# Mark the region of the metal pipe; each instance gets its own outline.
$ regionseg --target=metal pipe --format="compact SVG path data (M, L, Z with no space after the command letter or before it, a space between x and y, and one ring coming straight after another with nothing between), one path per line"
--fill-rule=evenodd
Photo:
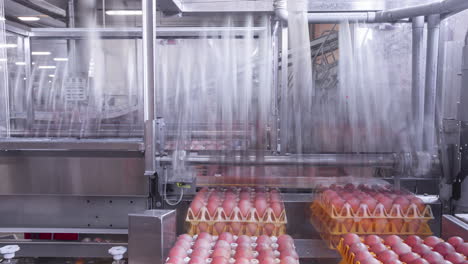
M405 8L393 9L385 11L380 11L376 13L376 22L387 22L396 21L400 19L415 17L420 16L427 16L437 14L443 14L457 12L468 8L468 1L464 0L445 0L426 4L418 5L410 7Z
M438 14L428 16L427 21L428 26L427 49L426 62L424 108L424 119L423 142L423 150L427 151L431 153L435 151L435 111L436 97L437 75L438 56L439 46L440 22L440 15Z
M461 86L462 88L460 92L460 101L458 105L458 120L465 123L468 122L468 105L465 103L468 102L468 32L466 33L465 42L465 46L463 47L462 68L462 81Z
M421 137L423 130L423 120L424 112L423 108L424 102L424 81L422 77L422 63L424 48L424 28L425 20L424 16L421 16L412 18L412 109L415 138L414 142L416 151L421 151L423 143Z
M335 154L317 154L299 155L277 156L265 156L260 159L255 156L217 156L199 155L186 157L185 161L191 165L238 165L247 166L262 165L279 166L288 165L292 166L301 165L323 167L335 167L339 166L352 167L370 167L395 168L398 161L398 155L393 153L383 154L352 154L339 153ZM158 162L165 163L170 163L174 160L170 157L160 157Z
M334 23L342 21L360 22L364 22L369 23L375 22L376 12L334 12L330 13L308 13L308 19L309 23Z
M288 15L287 4L287 0L275 0L273 4L276 17L281 21L287 23L288 21Z
M144 108L144 135L145 157L145 175L152 176L156 174L155 147L155 84L156 86L155 78L155 48L156 26L156 0L143 0L142 4L143 10L143 53L144 63L143 68Z

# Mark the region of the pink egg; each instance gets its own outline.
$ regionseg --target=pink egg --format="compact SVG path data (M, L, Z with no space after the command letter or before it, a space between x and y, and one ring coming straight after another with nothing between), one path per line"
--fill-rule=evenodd
M201 239L208 240L210 242L212 242L213 238L212 238L211 234L210 234L206 232L203 232L199 234L197 238L197 241Z
M265 258L261 260L259 258L259 264L276 264L275 259L270 257L271 258Z
M456 251L459 253L464 254L462 255L468 256L468 243L466 242L461 244L460 244L456 247Z
M353 196L349 199L347 199L347 203L351 206L351 209L355 212L357 212L360 206L360 200Z
M187 250L181 247L177 246L174 246L169 252L169 258L175 257L184 258L187 256Z
M367 258L369 259L365 259L360 262L362 264L381 264L381 262L374 258Z
M231 229L233 234L238 235L242 228L242 224L238 222L232 222L230 225Z
M454 264L460 264L464 262L466 260L464 255L463 255L459 253L453 252L446 255L445 259L453 263Z
M396 229L397 232L400 232L402 229L404 223L402 219L391 219L390 221Z
M221 233L224 232L226 225L226 223L224 222L218 222L214 224L214 228L219 235Z
M256 241L257 244L264 244L271 245L272 241L270 237L266 235L262 235L258 237Z
M385 197L378 201L384 206L384 208L387 212L388 214L392 208L393 204L393 200L388 198L389 197Z
M375 243L377 244L372 245L370 249L370 251L376 254L378 254L384 251L388 250L388 249L384 244L380 243Z
M375 235L367 235L365 239L365 243L369 246L371 246L377 243L382 243L383 241L379 236Z
M266 224L264 224L263 228L263 233L267 235L273 235L273 233L275 230L275 225L270 223Z
M237 258L234 264L250 264L250 259L244 258Z
M201 232L207 232L209 227L208 223L203 222L199 222L201 223L198 223L198 228L200 231Z
M239 195L240 200L249 200L250 202L250 192L241 192Z
M219 247L219 248L214 249L214 250L211 256L213 258L218 257L222 257L228 259L230 258L231 254L231 250L226 248Z
M423 258L427 260L430 264L434 264L438 262L442 262L444 259L442 255L441 255L437 252L431 251L433 252L429 252L423 255Z
M449 243L454 247L456 248L459 245L463 243L464 243L464 242L463 238L462 238L458 236L452 236L454 237L450 237L447 241Z
M227 264L229 263L228 259L227 259L223 257L214 257L213 259L212 257L212 261L211 264Z
M344 244L349 246L355 243L361 242L360 237L358 235L351 233L349 233L343 236L344 242Z
M433 247L439 243L443 241L439 238L435 236L430 236L424 239L424 244L428 245L429 247Z
M251 242L251 241L250 237L245 235L242 235L238 237L236 241L237 244L241 244L245 243L250 244Z
M200 210L204 205L204 203L198 200L194 200L191 204L190 207L192 211L195 215L199 215L198 214Z
M412 252L410 252L405 254L404 254L400 256L400 259L402 262L409 263L421 257L420 256L420 255L416 253Z
M193 249L201 248L210 249L211 247L211 245L209 241L205 239L197 239L197 240L193 246Z
M177 257L170 257L166 262L166 264L183 264L185 263L183 258Z
M189 235L187 234L183 234L179 236L178 239L179 240L184 240L190 242L192 242L193 238Z
M223 240L218 238L218 239L214 246L214 249L220 248L229 249L230 251L231 247L231 243L226 241L227 240Z
M424 244L417 244L412 247L413 252L414 252L422 256L423 255L431 251L431 248L428 246Z
M455 248L450 244L447 242L441 242L434 246L433 250L439 253L443 256L445 256L453 252L455 252Z
M229 243L233 243L234 239L232 234L228 232L223 232L223 233L219 235L218 239L218 243L221 240L225 241Z
M216 212L219 207L219 205L218 201L210 200L208 203L208 204L207 208L210 215L210 216L214 216Z
M354 259L356 262L359 261L361 262L366 259L371 258L375 258L367 251L361 251L356 253L355 252L355 257Z
M414 260L408 264L428 264L430 263L426 260L422 258L421 258Z
M416 244L420 244L424 242L423 241L419 236L413 235L408 236L405 240L405 244L406 243L412 247L416 245Z
M249 200L241 200L239 203L239 208L242 215L242 216L247 217L252 207L252 206Z
M285 234L279 236L277 242L279 245L284 244L293 244L294 242L293 238L289 235Z
M237 259L242 258L244 258L249 260L253 258L253 253L251 249L249 248L237 248L236 251L235 256L233 256Z
M333 198L332 198L331 202L332 206L333 206L337 209L338 213L341 211L345 203L345 199L344 201L343 199L339 197L335 197Z
M376 232L384 232L388 223L389 222L385 219L377 219L373 221L375 222L375 228Z
M227 217L230 217L234 208L236 207L236 203L235 200L231 199L227 199L223 201L222 207Z
M267 202L265 198L257 198L255 201L255 207L259 217L263 217L268 206Z
M270 247L270 249L266 249L259 251L258 250L259 254L257 257L258 260L260 261L266 258L275 258L275 256L273 251Z
M359 242L357 243L355 243L351 245L349 250L351 251L349 252L356 253L360 251L368 251L368 250L367 246L363 243Z
M277 202L272 202L271 204L270 202L270 207L272 210L274 215L278 218L280 217L283 211L283 205L282 207L281 203Z
M191 258L198 257L206 258L209 257L210 253L209 254L209 249L205 248L196 248L198 249L194 249L191 255Z
M178 240L175 245L175 247L180 247L184 249L185 250L189 250L191 247L191 243L185 240Z
M394 252L399 255L404 255L402 254L410 253L412 250L412 248L408 245L404 243L400 242L395 244L391 247Z
M206 262L206 257L194 256L192 256L189 262L189 264L205 264Z
M294 249L291 248L291 249L281 251L280 253L280 257L283 258L287 257L291 257L297 260L298 258L299 260L299 257L297 253Z
M264 250L271 250L272 248L270 244L262 243L258 243L258 240L257 243L256 241L257 245L255 249L258 252L260 252Z
M398 260L398 255L394 252L391 250L385 250L377 255L377 259L383 262L383 263L394 260Z
M296 259L289 256L285 256L287 257L281 258L280 263L281 264L298 264L298 261Z

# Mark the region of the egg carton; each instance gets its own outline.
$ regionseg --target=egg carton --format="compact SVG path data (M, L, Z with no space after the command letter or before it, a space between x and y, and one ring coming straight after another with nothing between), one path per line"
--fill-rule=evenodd
M355 254L349 251L350 247L349 246L344 244L344 239L340 238L338 243L336 247L336 250L339 252L343 259L342 260L340 263L341 264L360 264L360 262L354 260L355 256ZM375 254L371 252L371 256L372 254L375 258ZM407 264L403 262L401 262L404 264Z
M281 212L279 216L275 215L271 208L267 208L261 217L258 212L255 208L251 208L246 215L242 215L241 211L239 207L235 207L229 216L222 207L217 208L216 212L211 216L206 206L203 206L200 210L196 216L191 208L189 208L187 213L186 220L188 222L234 222L257 223L261 223L282 224L286 224L287 220L286 213L284 209Z
M342 235L349 233L355 233L359 235L368 235L372 234L381 235L390 235L394 234L401 235L413 235L428 236L433 234L428 224L428 220L401 219L402 222L401 227L396 225L394 222L388 221L381 223L375 222L379 219L333 219L323 212L322 208L319 207L312 211L312 215L310 219L311 223L320 234L323 240L328 241L329 248L335 248L337 245ZM416 225L415 223L410 221L419 221ZM362 221L369 221L365 223Z
M259 236L261 235L278 236L286 233L286 224L265 224L246 222L188 222L186 225L188 234L193 235L199 234L205 232L209 233L213 235L218 235L224 232L229 232L235 235Z
M399 204L393 204L391 210L386 210L382 204L378 204L372 212L366 204L360 204L359 208L355 212L348 203L345 203L340 211L332 204L324 199L322 195L313 203L316 203L326 211L331 217L336 219L349 218L402 218L408 218L424 220L423 219L429 220L430 219L434 219L433 213L430 205L425 205L423 210L421 211L416 204L410 204L407 210L403 210Z

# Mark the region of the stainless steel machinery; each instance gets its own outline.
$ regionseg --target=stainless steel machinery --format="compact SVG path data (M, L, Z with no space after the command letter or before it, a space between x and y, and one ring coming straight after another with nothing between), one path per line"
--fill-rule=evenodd
M314 140L305 141L300 152L291 142L286 99L292 76L287 75L295 56L288 39L287 0L113 0L26 1L22 0L4 0L5 43L13 45L6 50L7 81L2 89L0 125L0 232L5 235L0 245L18 244L21 248L17 255L21 257L46 258L109 258L108 249L114 246L130 246L129 262L142 263L149 258L132 252L132 243L146 243L133 233L129 235L129 228L147 224L148 230L162 230L150 226L165 221L175 221L174 225L164 223L164 228L183 233L185 212L197 189L203 186L232 185L275 186L283 191L289 218L288 231L296 240L303 262L337 263L338 255L324 246L312 226L306 223L308 205L314 198L313 190L324 181L344 179L351 174L377 177L418 194L433 206L436 219L432 225L434 232L441 235L454 229L447 221L467 227L462 218L468 207L468 184L466 180L466 111L468 78L468 36L467 1L461 0L426 1L347 0L343 1L305 1L310 34L310 52L313 64L316 93L338 86L339 31L336 25L344 21L373 25L381 31L402 27L398 40L410 44L408 52L395 53L401 61L411 62L411 72L399 72L402 81L391 84L396 88L407 80L411 111L411 121L419 142L407 142L408 148L378 148L374 151L317 148ZM159 50L162 45L178 45L180 40L195 41L200 38L219 39L227 32L232 38L245 39L246 29L254 40L268 35L271 45L271 107L265 127L254 123L236 125L226 131L222 124L208 124L194 120L191 125L191 142L225 142L227 137L241 147L235 151L188 147L180 158L188 169L182 177L175 177L173 173L179 152L172 145L180 136L180 126L161 101L159 68L162 64ZM75 235L73 240L38 239L43 234L65 234ZM154 253L160 256L173 236L165 234ZM324 136L334 133L343 138L347 132L343 129L321 131ZM223 26L223 16L233 16L230 27ZM254 16L247 28L245 14ZM267 17L268 24L260 24L261 17Z

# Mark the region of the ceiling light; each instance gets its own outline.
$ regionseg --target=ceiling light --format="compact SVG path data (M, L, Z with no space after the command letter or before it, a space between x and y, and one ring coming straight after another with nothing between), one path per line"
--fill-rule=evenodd
M45 51L34 51L30 53L33 55L42 56L46 56L51 54L51 52Z
M15 48L19 45L16 44L0 44L0 48Z
M7 58L0 58L0 62L7 62Z
M68 58L53 58L54 61L68 61Z
M142 15L142 10L109 10L105 12L107 15L114 16L120 16L137 15Z
M23 66L26 65L26 62L15 62L15 64L19 66Z
M32 16L21 16L17 17L19 20L24 21L39 21L40 19L40 17Z
M47 75L51 78L54 78L56 76L53 74Z
M38 69L56 69L56 66L49 65L51 66L47 65L42 65L44 66L38 66Z

